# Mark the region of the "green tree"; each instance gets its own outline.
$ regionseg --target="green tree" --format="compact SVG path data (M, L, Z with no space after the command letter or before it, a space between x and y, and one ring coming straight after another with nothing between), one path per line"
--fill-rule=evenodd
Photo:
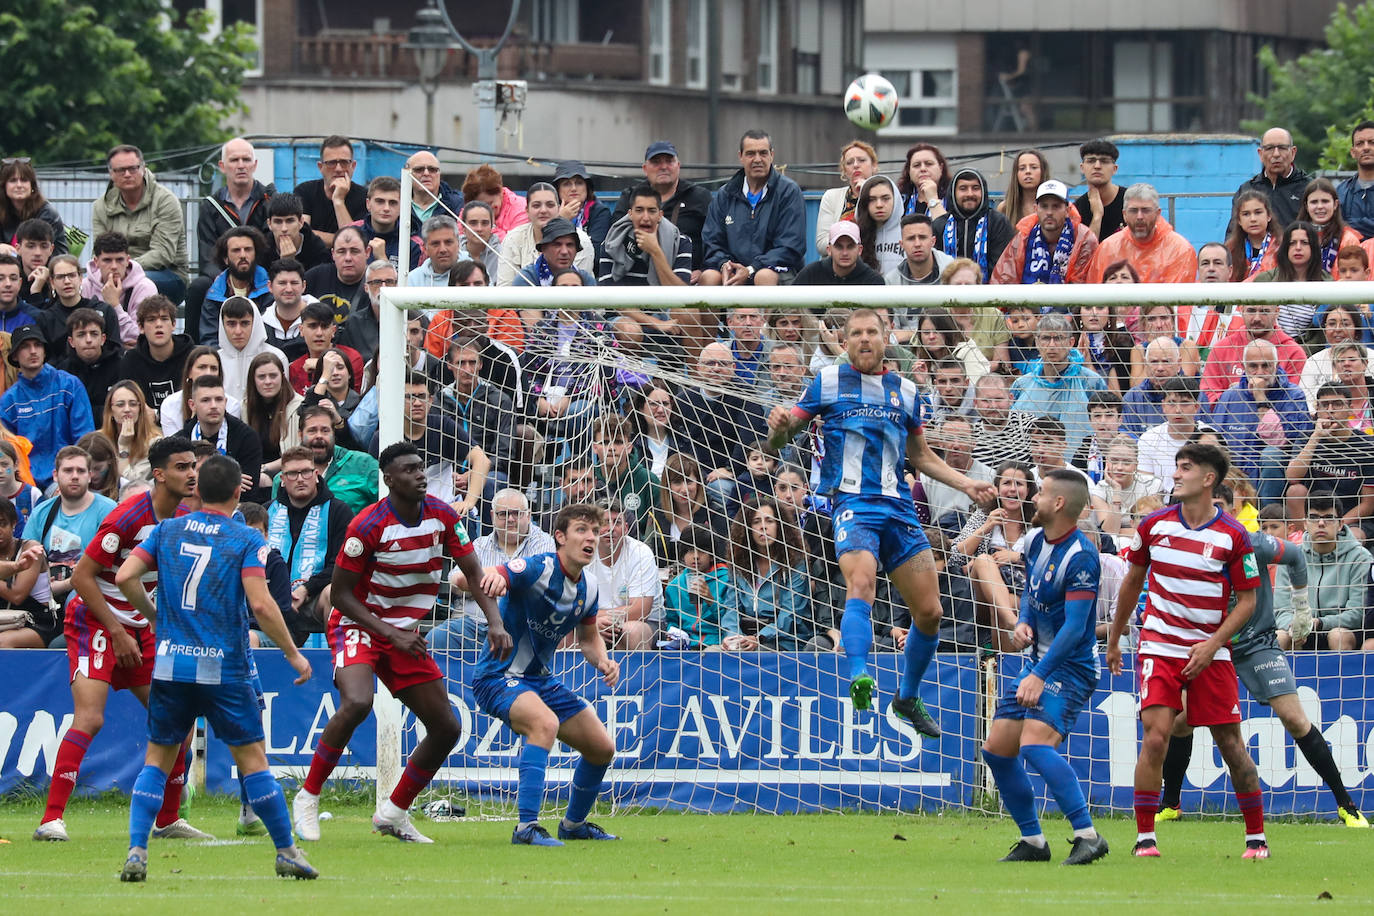
M244 71L256 50L247 27L228 28L209 40L210 16L202 9L180 17L160 0L9 0L0 11L0 86L6 87L5 115L0 120L0 149L5 156L28 155L38 162L101 160L108 147L121 142L134 143L149 152L217 143L230 136L226 121L246 111L239 94Z

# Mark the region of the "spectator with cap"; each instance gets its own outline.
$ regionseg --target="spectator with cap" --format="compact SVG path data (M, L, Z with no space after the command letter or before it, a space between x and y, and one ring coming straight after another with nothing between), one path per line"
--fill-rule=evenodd
M691 241L693 254L691 282L696 283L701 271L705 253L702 233L712 195L707 189L681 177L681 165L675 145L667 140L656 140L646 148L643 169L647 181L660 195L663 216ZM633 202L631 187L623 192L612 214L612 223L628 214Z
M537 245L539 256L515 275L512 286L552 287L555 273L561 270L575 270L581 276L584 286L596 286L596 280L588 271L574 265L575 260L584 247L579 232L567 219L556 217L545 223L541 239Z
M612 223L611 210L597 200L593 178L583 163L577 160L565 160L557 164L552 182L560 199L558 215L572 223L576 227L585 230L592 243L596 264L600 261L604 239Z
M1060 181L1050 180L1039 184L1036 197L1036 213L1020 220L1016 227L1016 235L1006 247L992 272L991 284L1051 284L1087 282L1091 261L1098 247L1098 238L1077 217L1077 211L1069 206L1067 187Z
M552 220L559 217L559 203L556 189L547 182L536 182L527 191L524 203L528 217L527 222L510 230L502 242L502 257L494 277L494 286L512 286L519 270L535 261L544 236L544 227ZM580 245L573 264L580 270L592 274L598 267L590 237L583 228L574 228Z
M0 397L0 419L9 430L28 439L32 444L29 460L34 479L40 488L45 488L53 481L55 455L62 447L73 444L82 436L94 430L90 400L84 386L75 376L46 363L46 341L37 326L27 325L12 333L8 362L20 371L16 380Z
M833 223L828 232L828 255L802 268L794 281L796 285L885 285L885 280L880 273L861 260L863 249L857 224L848 220L840 220Z

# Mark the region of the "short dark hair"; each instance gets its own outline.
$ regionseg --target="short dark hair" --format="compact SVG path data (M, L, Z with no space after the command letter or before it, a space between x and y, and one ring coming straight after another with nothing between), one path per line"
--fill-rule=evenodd
M301 408L298 413L298 425L300 430L303 430L308 420L314 417L322 416L329 420L332 430L332 415L329 410L320 404L316 403Z
M1315 400L1318 401L1325 397L1336 397L1348 401L1350 397L1348 389L1344 386L1334 382L1328 382L1321 385L1317 390L1315 396Z
M352 141L348 138L341 135L329 135L323 139L321 143L320 152L322 158L326 149L347 146L352 154Z
M1182 395L1195 400L1199 400L1199 387L1196 379L1184 376L1177 376L1168 379L1162 384L1161 389L1164 396L1171 394Z
M1308 496L1306 502L1306 513L1310 517L1313 511L1332 512L1339 516L1340 514L1339 507L1334 492L1328 489L1321 489L1311 492Z
M1223 481L1230 469L1230 461L1225 452L1215 446L1193 442L1189 442L1178 449L1175 458L1176 463L1181 460L1186 460L1194 464L1204 465L1215 471L1217 483Z
M0 521L7 522L11 528L17 527L19 519L17 510L12 501L6 497L0 496ZM55 507L53 511L58 511Z
M914 213L903 216L900 222L900 227L903 229L909 225L918 224L923 224L931 227L933 232L933 221L927 214L921 213Z
M657 190L647 183L642 183L633 187L630 193L629 201L632 207L634 201L639 198L653 198L660 209L662 205L662 195Z
M224 383L223 379L220 375L208 374L195 378L191 383L191 388L192 394L202 390L219 388L224 389Z
M1076 518L1087 504L1089 497L1089 489L1085 478L1080 472L1067 468L1055 468L1050 470L1044 475L1042 482L1054 481L1070 489L1066 505L1070 515Z
M1097 138L1079 145L1080 160L1090 155L1110 157L1115 163L1119 158L1119 150L1115 144L1104 138Z
M304 460L314 463L314 452L309 448L302 445L296 445L285 450L281 453L279 463L284 466L287 461ZM327 409L323 412L328 413Z
M222 303L220 311L221 318L227 317L238 318L252 317L257 310L251 301L241 296L231 296Z
M92 242L92 257L98 257L102 254L125 253L129 252L129 243L125 235L116 231L111 231L97 234Z
M1228 506L1234 503L1234 491L1232 487L1223 482L1219 482L1213 486L1213 498L1223 500Z
M403 440L389 445L381 451L378 460L379 469L384 471L396 460L403 457L420 456L419 450L413 442Z
M53 465L55 471L61 467L64 461L73 458L83 458L86 460L88 469L91 461L91 454L85 449L76 445L67 445L58 450L55 457Z
M268 269L269 280L274 280L280 273L292 272L297 274L304 280L305 268L296 258L286 257L277 260L272 263Z
M242 486L242 468L232 456L221 454L215 454L206 459L197 472L197 490L202 502L216 504L228 502L237 496Z
M1095 407L1111 409L1121 413L1124 408L1121 396L1109 390L1095 390L1088 393L1087 410L1089 414Z
M15 267L22 275L22 265L20 260L17 256L6 253L0 254L0 265L11 266Z
M141 301L137 310L137 324L141 325L147 321L157 317L169 317L174 323L177 316L177 306L168 298L160 294L153 294Z
M422 373L410 371L405 376L404 387L419 386L423 387L432 393L433 384L430 378Z
M261 504L250 502L242 502L239 507L239 512L243 518L244 523L252 527L264 528L268 527L268 515L266 510Z
M1374 129L1374 120L1365 119L1356 124L1351 131L1351 140L1353 144L1355 134L1363 130Z
M589 503L570 504L562 508L556 517L554 528L554 532L566 534L569 527L575 521L586 521L598 527L605 523L605 514L601 508Z
M745 140L764 140L768 141L770 150L772 149L771 137L767 132L760 129L755 128L747 130L742 134L739 145L739 152L742 154Z
M366 190L367 197L371 197L378 192L400 192L400 182L394 177L387 175L383 175L373 178L369 183Z
M1286 516L1284 508L1279 502L1260 508L1257 515L1257 519L1261 522L1268 521L1286 521Z
M16 229L14 239L17 244L26 241L53 243L54 237L52 226L43 219L31 218L21 222Z
M104 329L104 317L94 309L86 307L74 309L67 319L66 326L69 335L82 328L93 325Z
M267 206L267 219L293 216L304 217L304 207L302 199L295 193L283 192L275 194L269 198Z
M330 325L335 323L335 312L332 307L322 302L316 301L306 305L301 314L301 324L314 323Z
M179 435L157 438L149 448L148 459L151 469L165 469L172 455L184 453L194 453L193 445L189 438Z
M1050 435L1066 439L1067 435L1065 424L1057 418L1048 416L1040 416L1033 420L1030 428L1033 433L1041 435Z

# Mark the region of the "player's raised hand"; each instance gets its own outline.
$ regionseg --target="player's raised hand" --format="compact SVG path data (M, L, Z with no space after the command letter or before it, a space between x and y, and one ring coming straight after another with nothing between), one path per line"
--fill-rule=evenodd
M294 655L287 658L287 661L296 672L298 676L293 682L297 686L304 684L310 680L313 674L311 665L306 657L298 651Z
M1120 675L1123 669L1121 648L1118 641L1110 640L1107 647L1106 659L1109 669L1113 675Z
M493 627L488 625L488 643L493 654L497 659L502 660L507 658L513 646L513 639L503 626Z
M995 507L998 502L998 495L997 488L991 483L982 481L970 480L964 492L978 505L983 508Z
M479 587L488 597L495 598L501 597L506 593L508 584L506 578L494 568L485 570Z
M1210 640L1194 644L1190 649L1188 659L1181 673L1185 679L1191 679L1195 677L1208 667L1213 660L1217 647Z
M597 667L606 685L613 688L618 682L620 674L620 665L614 660L606 657Z

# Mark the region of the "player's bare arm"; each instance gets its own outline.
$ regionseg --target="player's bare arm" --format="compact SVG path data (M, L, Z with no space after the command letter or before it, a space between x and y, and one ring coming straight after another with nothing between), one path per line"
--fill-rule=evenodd
M1256 594L1254 590L1236 592L1236 601L1232 608L1226 615L1217 631L1208 639L1191 647L1188 660L1183 669L1182 673L1185 678L1191 678L1202 672L1212 661L1217 651L1229 643L1230 639L1241 629L1251 616L1255 608Z
M311 665L296 646L276 604L271 595L264 577L260 575L245 575L242 579L243 588L251 611L263 630L282 651L287 661L298 674L293 684L300 685L306 683L312 675Z
M981 507L987 508L997 505L997 490L991 483L975 481L948 466L929 446L921 430L912 430L907 437L906 450L908 461L918 472L961 491Z
M422 658L427 652L423 636L416 630L402 630L383 621L374 614L356 597L354 590L361 578L360 573L336 565L331 584L331 593L334 606L340 613L374 634L385 638L400 650Z
M609 657L604 641L596 622L579 624L576 630L578 645L586 661L602 674L603 680L608 687L614 687L619 679L619 664Z
M512 639L504 627L496 601L481 588L471 589L472 594L482 611L488 626L488 642L495 656L503 660L507 657L512 647ZM482 567L475 553L470 552L457 558L454 576L460 574L469 582L481 583L489 572ZM504 578L498 573L494 573L504 583Z
M93 616L107 633L116 656L116 664L120 667L136 667L142 664L142 651L138 643L125 629L112 612L99 588L97 576L101 569L98 562L83 552L72 574L73 586Z
M1122 655L1120 645L1120 640L1129 625L1130 618L1136 608L1140 592L1144 585L1148 567L1132 563L1123 578L1118 596L1118 602L1107 639L1107 662L1112 674L1120 674L1122 670Z
M799 415L796 408L790 408L782 406L774 406L768 416L767 421L770 432L768 443L775 448L780 448L786 445L792 438L797 430L810 419L804 415Z
M142 557L131 553L116 573L116 585L134 607L154 625L156 621L156 609L147 592L141 577L150 570ZM113 632L107 627L107 631Z

